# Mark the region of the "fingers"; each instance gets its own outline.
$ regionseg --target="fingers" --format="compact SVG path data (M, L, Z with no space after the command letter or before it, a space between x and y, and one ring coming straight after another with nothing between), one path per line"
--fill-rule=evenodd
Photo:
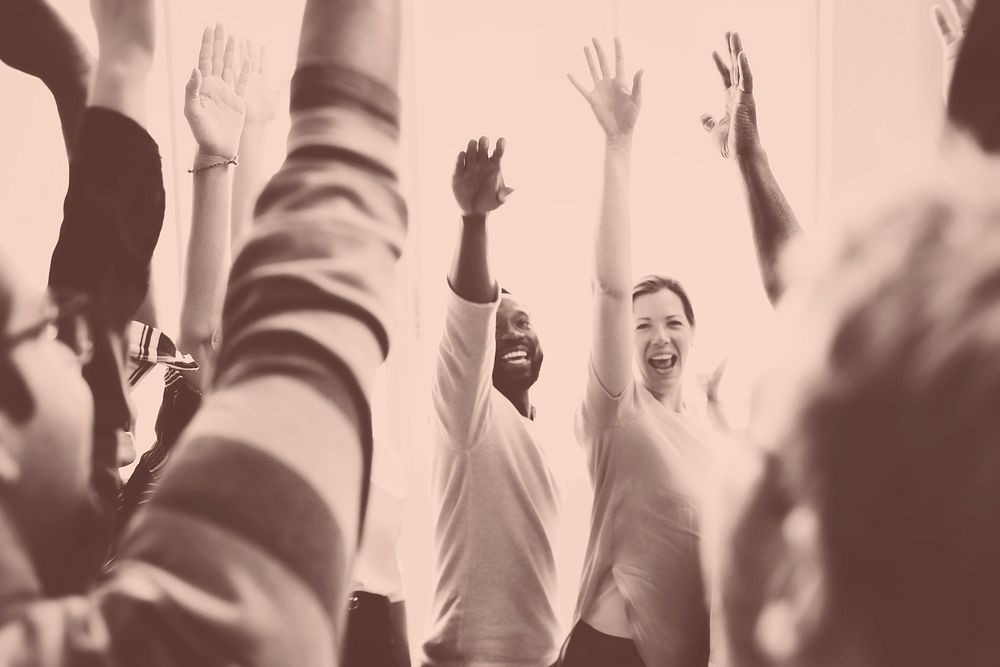
M455 168L455 172L458 173L464 170L466 166L466 152L462 151L457 156Z
M600 44L596 38L592 38L592 42L596 53L601 73L604 78L611 78L610 70L607 58Z
M210 74L216 76L221 76L223 71L224 55L226 44L226 33L223 25L220 23L215 26L213 41L212 64Z
M249 80L252 66L249 58L244 57L242 63L238 79L236 80L235 91L241 98L245 96L247 87Z
M615 56L615 77L619 82L623 82L625 78L625 66L623 49L621 41L617 36L614 40Z
M479 140L478 145L478 155L477 157L478 161L484 161L489 159L489 150L490 144L489 140L486 136L482 136Z
M478 162L478 141L473 139L469 141L466 151L466 166L472 166Z
M702 114L701 119L702 125L706 132L712 132L717 124L717 121L709 114Z
M731 58L732 63L731 68L733 80L733 84L742 87L741 74L739 67L739 61L743 48L740 36L738 32L731 32L729 38Z
M633 78L633 86L631 95L633 102L637 107L641 107L642 101L642 85L643 69L636 72Z
M506 146L505 139L501 137L497 141L492 158L494 160L500 160L504 154Z
M738 66L740 86L740 90L745 93L749 94L753 94L753 79L746 53L741 51L738 56Z
M593 55L589 47L584 47L584 52L589 70L594 84L597 85L601 78Z
M497 191L497 200L501 205L505 203L510 195L515 191L511 188L504 186Z
M963 32L967 29L972 13L971 1L967 0L947 0L950 8L957 19L959 27Z
M713 59L723 80L724 88L729 89L732 84L731 74L728 66L727 66L718 52L713 51Z
M198 60L198 68L203 76L211 75L215 29L213 26L207 26L203 33Z
M945 48L956 41L960 35L957 28L953 25L952 21L943 8L939 5L934 5L931 9L932 24L938 36L942 48Z
M567 76L572 85L577 89L584 98L588 98L588 92L584 86L578 82L572 74L567 74Z
M225 83L232 85L235 83L235 77L234 70L236 54L236 40L230 36L227 41L225 50L222 74L222 78Z

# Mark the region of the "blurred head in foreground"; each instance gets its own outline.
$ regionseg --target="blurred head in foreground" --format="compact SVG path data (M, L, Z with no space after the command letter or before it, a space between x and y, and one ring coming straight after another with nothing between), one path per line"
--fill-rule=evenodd
M769 454L731 529L723 553L722 604L732 665L1000 665L1000 333L1000 166L969 150L955 151L940 161L933 176L827 248L819 269L785 300L781 356L763 380L755 400L751 435Z

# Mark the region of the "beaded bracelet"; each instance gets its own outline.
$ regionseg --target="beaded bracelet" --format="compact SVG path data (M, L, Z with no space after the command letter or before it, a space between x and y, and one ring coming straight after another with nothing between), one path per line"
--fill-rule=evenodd
M230 165L238 166L238 155L235 155L227 160L187 170L187 173L192 174L196 173L217 167L222 167Z

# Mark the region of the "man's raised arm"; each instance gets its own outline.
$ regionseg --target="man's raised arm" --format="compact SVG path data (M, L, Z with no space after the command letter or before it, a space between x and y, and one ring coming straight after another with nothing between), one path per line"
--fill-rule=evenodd
M802 232L797 219L774 176L758 134L756 105L753 93L753 76L738 33L727 33L728 52L725 57L712 53L723 80L726 104L723 116L717 119L707 114L702 116L703 127L711 134L723 156L735 161L739 169L752 224L760 271L766 293L772 304L777 303L785 289L779 270L780 256L788 241Z

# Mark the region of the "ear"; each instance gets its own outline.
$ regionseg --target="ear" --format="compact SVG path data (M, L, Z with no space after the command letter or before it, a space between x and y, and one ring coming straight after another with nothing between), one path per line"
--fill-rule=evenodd
M823 566L822 550L819 541L818 516L813 508L805 505L799 505L786 515L781 527L780 536L782 547L767 587L768 594L756 625L756 639L761 650L774 665L797 664L817 634L822 624L828 589Z
M19 450L16 425L11 422L5 413L0 412L0 488L14 485L21 477L21 468L17 454Z

